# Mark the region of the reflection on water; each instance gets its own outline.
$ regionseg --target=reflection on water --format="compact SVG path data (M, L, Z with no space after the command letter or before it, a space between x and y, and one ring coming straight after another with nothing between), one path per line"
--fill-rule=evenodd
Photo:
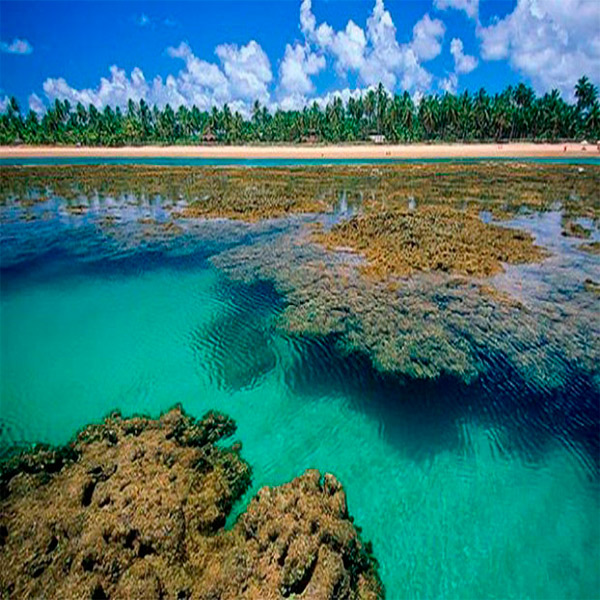
M582 302L593 300L593 295L585 293L584 284L585 279L600 280L600 262L595 255L581 251L578 247L583 241L600 241L600 229L589 219L580 219L576 220L592 233L588 240L562 235L562 227L563 213L558 211L521 216L504 225L529 231L534 235L536 243L549 249L552 253L551 257L539 264L513 265L506 265L505 272L496 276L493 283L500 289L525 302L552 304L558 307L572 302L578 294Z
M327 336L294 336L277 325L289 303L270 282L234 283L207 261L211 256L253 244L277 253L277 241L311 217L249 225L224 221L176 222L177 229L160 226L171 222L160 203L126 201L116 210L111 203L75 215L53 200L33 221L24 219L21 206L2 208L1 286L0 437L1 446L38 440L63 443L83 424L98 419L112 409L155 414L178 401L196 416L213 407L226 412L238 421L244 456L253 464L253 488L285 482L309 466L336 473L347 489L350 510L373 544L390 597L520 597L559 598L596 596L599 585L599 425L598 381L549 339L546 350L566 385L532 386L526 371L492 350L477 357L489 366L469 384L448 374L427 380L378 372L364 353L344 351L334 332ZM576 282L597 269L597 259L580 253L573 242L551 233L561 218L552 213L541 217L523 217L527 226L547 233L555 263L509 269L496 280L506 290L520 277L523 300L552 305L559 296L582 303ZM440 292L426 311L470 310L470 306ZM341 195L339 214L351 212L350 199ZM311 251L301 244L291 256L298 260ZM515 353L527 350L515 343Z

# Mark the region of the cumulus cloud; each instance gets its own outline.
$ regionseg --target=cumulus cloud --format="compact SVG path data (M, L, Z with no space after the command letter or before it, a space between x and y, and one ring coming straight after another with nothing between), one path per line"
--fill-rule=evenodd
M451 94L456 94L458 87L458 77L456 73L450 73L449 76L440 80L439 85L440 89L445 92Z
M27 55L33 53L33 46L25 39L16 38L11 42L0 42L0 51L4 53L14 54L19 55Z
M43 102L37 94L33 93L28 96L28 103L29 109L35 112L39 115L43 114L45 111L45 106Z
M445 31L444 23L425 14L413 27L412 38L402 43L398 42L396 27L382 0L376 0L364 28L349 20L343 29L336 30L327 23L317 23L310 0L303 0L300 9L300 24L305 40L287 46L279 67L274 97L272 93L273 75L269 58L256 41L251 41L245 45L223 44L215 48L216 61L208 61L196 56L187 41L166 49L167 55L184 63L179 73L147 80L140 68L134 68L129 75L116 65L110 67L109 77L103 77L96 87L79 89L71 86L64 78L48 78L42 86L47 100L66 99L73 104L80 102L101 109L107 105L126 107L129 99L163 106L168 103L175 108L181 105L195 105L204 110L227 103L233 109L248 115L255 99L272 108L301 108L314 100L315 87L312 78L325 69L328 59L341 77L354 73L364 88L382 83L390 91L400 88L413 91L430 89L433 77L422 65L440 54ZM37 97L29 102L38 110L41 102ZM359 91L340 91L344 98ZM153 23L142 15L140 24Z
M0 113L4 113L8 110L9 100L8 96L4 95L0 95Z
M538 92L545 92L555 87L568 97L572 96L574 84L581 75L586 74L597 83L600 79L600 2L596 0L519 0L512 13L486 27L478 25L477 34L481 41L481 55L484 60L508 60L511 67L529 78Z
M414 27L412 41L400 44L397 39L397 31L391 16L385 8L383 0L375 0L375 5L364 29L350 19L343 30L336 31L327 23L318 24L315 16L312 11L312 0L302 0L300 12L300 25L308 43L332 59L338 73L344 75L350 72L356 73L363 85L374 85L380 82L393 91L399 84L403 89L428 88L433 77L420 64L434 58L441 52L441 42L445 33L445 26L439 19L431 19L427 13Z
M48 78L43 85L44 92L50 103L57 99L68 100L72 105L80 102L86 106L91 104L100 109L107 105L125 106L130 98L137 101L150 95L151 89L142 72L139 68L135 68L128 78L125 71L115 66L111 66L109 78L101 78L100 83L97 87L78 90L70 86L64 78Z
M299 98L293 95L284 97L282 101L273 103L271 106L272 109L293 110L297 110L316 103L322 110L332 101L339 98L346 104L350 98L357 99L365 96L371 90L376 90L376 86L367 86L369 87L356 88L352 89L348 87L328 92L325 94L307 98L303 96ZM295 102L300 99L299 103Z
M454 59L455 72L459 74L466 74L471 72L478 66L478 60L473 56L464 54L464 48L462 40L458 38L454 38L451 42L450 47L450 51Z
M474 19L478 18L479 4L479 0L434 0L434 6L440 10L453 9L464 11L469 18Z
M195 55L189 45L183 41L179 46L167 48L167 53L170 57L184 61L184 66L177 75L169 75L164 79L158 76L148 82L140 68L134 68L128 76L123 69L113 65L110 69L110 76L102 79L97 87L80 89L70 86L64 78L48 78L43 85L44 92L50 103L56 99L67 100L73 104L80 102L86 106L91 104L100 109L108 105L125 107L130 99L138 102L142 99L163 108L167 103L176 108L182 105L195 105L204 111L215 105L230 104L232 110L239 110L247 114L250 103L256 99L267 103L269 99L268 85L273 78L268 58L262 49L254 40L244 46L228 45L217 46L215 52L220 60L220 65L202 60Z
M445 32L445 27L441 20L436 19L432 19L427 14L413 27L413 39L412 46L417 57L423 61L428 61L438 56L441 52L441 45Z
M128 99L143 100L161 107L168 103L174 107L195 105L204 110L227 103L231 109L249 115L254 99L271 108L298 109L315 100L321 102L334 96L314 97L316 91L313 79L329 65L347 88L336 93L345 99L381 82L390 92L408 90L415 98L432 88L433 76L424 65L440 55L446 32L444 22L425 13L403 40L399 40L396 26L383 0L376 0L365 24L358 24L351 20L337 30L326 22L319 22L312 10L312 0L301 0L299 17L303 39L286 45L284 55L279 64L275 83L269 57L255 40L244 45L224 44L215 47L215 58L206 60L195 55L190 45L185 42L167 49L167 55L179 62L179 68L165 78L158 76L148 79L138 67L128 73L114 65L95 87L80 89L73 87L63 78L47 78L43 86L46 99L51 102L58 98L93 105L100 109L107 105L126 106ZM512 67L531 80L538 92L544 92L553 87L570 94L575 81L584 73L596 81L600 78L600 2L596 0L518 0L512 13L485 26L478 19L479 0L433 0L436 8L461 10L476 21L475 30L481 45L481 58L485 60L507 60ZM455 68L450 74L437 80L437 87L443 91L456 92L460 76L474 70L479 63L476 57L465 53L462 39L455 37L449 45ZM10 44L2 43L2 51L22 52L31 47L25 40L16 40ZM39 112L43 104L39 97L32 95L29 100L30 107ZM358 88L351 90L347 81L356 81Z
M272 79L272 75L269 58L256 41L251 41L245 46L238 47L234 44L226 44L218 46L215 51L221 62L230 87L232 99L239 98L252 100L258 99L264 102L268 101L269 96L268 85Z
M279 69L279 87L280 95L293 97L297 100L309 94L314 92L314 85L310 77L315 75L320 71L325 68L326 62L324 56L312 52L308 46L297 43L293 46L287 43L284 56Z
M445 93L456 94L458 90L459 74L466 74L471 72L478 66L478 61L475 57L464 53L464 46L462 40L458 38L453 38L450 45L450 52L454 60L454 70L446 77L438 80L438 88Z

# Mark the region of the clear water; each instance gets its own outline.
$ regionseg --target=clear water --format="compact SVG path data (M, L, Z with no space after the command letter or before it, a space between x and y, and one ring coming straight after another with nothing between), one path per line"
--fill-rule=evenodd
M116 165L134 165L193 166L228 166L271 167L339 165L399 164L406 163L453 163L504 162L527 162L547 164L600 164L600 158L596 157L520 158L481 157L477 158L422 158L418 159L376 158L344 159L326 158L309 159L261 158L241 159L229 158L181 158L159 157L88 157L39 157L17 158L0 158L0 165L95 165L99 164Z
M272 322L285 303L267 282L250 286L231 283L207 261L210 255L234 244L251 243L258 236L279 235L277 223L255 228L229 224L199 223L185 240L129 244L136 219L109 235L90 218L76 218L61 214L58 203L45 218L24 222L12 208L2 213L0 345L1 445L38 440L63 444L78 428L118 407L126 414L143 411L154 415L178 402L197 417L213 407L236 419L244 457L253 465L253 495L260 486L281 484L311 467L335 473L346 487L351 513L373 544L389 598L595 598L600 588L600 502L598 470L598 389L573 373L574 386L551 397L533 397L526 387L511 386L509 395L492 381L470 388L450 379L426 383L379 376L363 357L338 357L326 340L291 339L277 332ZM160 207L144 207L144 214L160 215ZM511 374L498 372L498 382Z

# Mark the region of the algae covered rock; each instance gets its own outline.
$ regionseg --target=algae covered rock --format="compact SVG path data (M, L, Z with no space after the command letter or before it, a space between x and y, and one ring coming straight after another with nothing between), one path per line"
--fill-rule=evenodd
M502 263L521 263L539 261L547 256L547 251L533 244L533 238L529 233L485 223L480 219L478 214L446 206L429 205L412 210L373 210L336 224L329 232L317 236L318 240L324 242L329 248L350 247L365 255L369 263L367 272L384 278L390 274L404 276L419 272L441 272L486 277L502 271Z
M10 457L1 464L0 535L0 597L90 598L276 598L293 596L311 598L379 598L383 592L369 546L363 544L347 512L344 490L333 476L311 471L279 488L263 488L229 531L224 530L225 521L232 508L250 486L251 469L239 455L239 443L229 448L215 442L234 434L235 422L213 411L197 421L177 407L156 419L137 417L125 419L115 412L101 424L87 427L67 446L55 449L45 447Z

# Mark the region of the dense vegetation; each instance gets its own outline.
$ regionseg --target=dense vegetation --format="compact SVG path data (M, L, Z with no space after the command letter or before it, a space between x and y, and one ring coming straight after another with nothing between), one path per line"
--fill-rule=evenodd
M576 104L567 103L556 89L540 97L527 85L510 86L501 93L491 96L483 88L474 95L467 91L462 94L426 95L416 104L408 93L390 96L382 86L344 104L340 97L321 108L316 102L300 111L277 111L273 114L256 100L249 120L238 112L232 113L227 103L219 110L216 106L209 112L181 106L176 111L168 104L161 110L158 106L150 107L143 99L138 103L130 100L126 109L106 107L100 112L93 104L86 108L80 103L73 107L68 100L58 100L40 117L32 110L23 118L16 99L11 98L4 114L0 115L0 144L75 144L115 146L128 144L169 143L191 144L204 142L227 143L262 142L342 142L365 141L375 134L384 135L389 142L443 141L533 140L547 141L586 138L593 140L600 138L600 105L597 88L584 76L575 87Z

